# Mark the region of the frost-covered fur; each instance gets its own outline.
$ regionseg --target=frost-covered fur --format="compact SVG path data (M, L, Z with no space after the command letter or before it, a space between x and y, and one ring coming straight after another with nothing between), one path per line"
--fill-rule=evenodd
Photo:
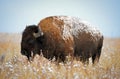
M62 20L64 23L65 24L61 27L63 27L63 32L62 30L63 34L62 37L64 38L62 39L70 37L72 35L76 37L77 39L80 35L79 34L82 34L82 35L83 36L85 37L86 36L89 34L91 37L92 35L93 40L96 41L100 38L99 37L103 36L102 35L98 29L96 29L98 28L91 25L91 24L86 21L80 19L75 17L60 16L57 16L52 18L55 19ZM88 38L87 40L89 40ZM83 34L82 33L85 33Z
M26 36L24 37L23 38L24 41L30 39L33 40L34 40L32 48L29 48L29 44L28 46L27 43L23 42L23 44L21 43L22 48L25 49L26 46L29 51L33 51L34 56L36 53L39 54L40 54L40 50L42 50L43 56L49 59L52 59L54 56L57 60L62 61L63 61L67 58L65 57L69 55L80 58L81 61L85 62L88 61L91 56L92 58L93 64L95 60L99 60L99 59L101 52L103 41L103 36L98 29L94 27L90 24L87 22L75 17L61 16L50 16L52 17L48 17L41 20L38 25L39 29L37 27L33 26L29 26L25 31L28 29L31 29L31 30L28 35L27 33L29 32L24 32ZM36 42L32 35L34 31L34 30L38 30L42 31L43 35L41 38L41 36L37 38L36 37ZM26 38L28 36L30 37L27 39ZM35 29L33 30L32 28L33 28Z

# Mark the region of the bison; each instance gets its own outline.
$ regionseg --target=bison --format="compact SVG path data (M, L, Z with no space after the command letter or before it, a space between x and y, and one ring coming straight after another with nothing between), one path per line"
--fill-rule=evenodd
M48 59L52 59L54 57L57 59L55 60L59 60L64 62L66 58L68 55L80 58L81 61L84 62L89 62L89 58L92 57L92 62L94 65L95 60L98 61L100 57L101 53L101 51L103 43L103 36L101 32L96 28L92 26L92 25L87 22L76 17L60 16L51 16L46 18L45 18L41 20L38 24L39 25L31 25L27 26L23 32L22 36L21 47L21 54L27 56L28 60L33 57L37 54L41 55L40 54L41 50L42 52L44 57ZM34 53L33 54L33 55L30 54Z

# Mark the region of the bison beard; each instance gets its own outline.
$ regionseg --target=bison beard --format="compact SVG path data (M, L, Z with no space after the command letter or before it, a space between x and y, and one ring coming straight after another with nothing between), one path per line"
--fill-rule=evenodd
M22 55L28 56L27 57L29 61L30 59L30 58L35 56L37 54L41 55L40 54L40 50L42 50L43 56L48 59L52 59L54 57L57 59L55 60L63 61L63 63L68 55L80 58L81 61L84 62L88 62L90 57L92 57L92 61L94 64L94 62L99 60L101 53L101 51L103 43L103 36L98 29L95 28L91 25L85 21L82 20L78 18L73 17L61 16L50 16L52 17L48 17L40 21L38 25L33 25L27 26L23 32L22 36L21 47L21 51ZM31 52L33 52L33 56L31 56Z

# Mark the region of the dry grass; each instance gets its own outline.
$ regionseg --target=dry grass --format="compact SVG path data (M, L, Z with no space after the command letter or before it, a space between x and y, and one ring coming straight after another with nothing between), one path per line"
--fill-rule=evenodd
M93 66L92 66L90 62L89 65L83 65L80 61L74 60L71 62L72 61L68 61L64 64L62 63L56 64L53 59L53 61L49 61L43 57L41 56L36 56L33 62L29 63L26 59L26 57L22 56L19 51L20 51L20 40L21 36L18 34L0 34L0 72L0 79L119 79L120 77L120 39L105 39L101 57L99 63Z

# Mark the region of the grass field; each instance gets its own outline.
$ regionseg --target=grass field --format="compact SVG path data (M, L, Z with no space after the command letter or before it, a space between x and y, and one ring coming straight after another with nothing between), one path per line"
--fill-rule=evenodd
M72 62L68 60L65 64L63 63L56 64L56 62L52 61L50 61L41 56L36 56L33 62L30 63L28 62L26 57L21 55L20 52L20 47L21 35L19 34L10 34L0 33L0 79L120 79L120 38L105 38L101 56L99 63L93 66L92 67L91 61L88 66L81 63L81 62L74 59Z

